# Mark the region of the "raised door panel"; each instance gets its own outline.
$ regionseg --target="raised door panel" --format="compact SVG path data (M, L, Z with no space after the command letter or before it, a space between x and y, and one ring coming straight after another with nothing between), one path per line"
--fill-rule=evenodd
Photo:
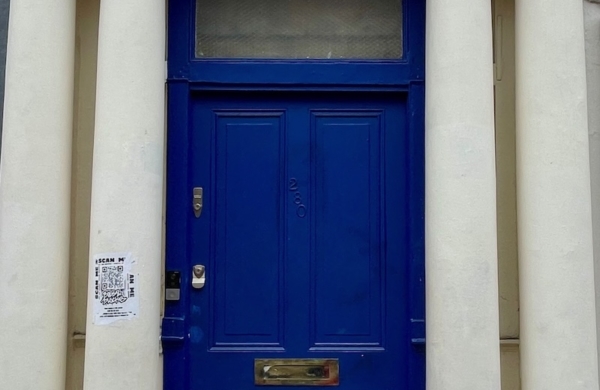
M281 186L283 182L282 171L285 155L283 130L285 122L284 112L241 112L215 112L214 161L215 212L213 223L214 270L216 275L214 301L212 307L213 349L221 350L245 348L283 348L283 304L285 240L283 236L284 221Z
M315 189L313 193L312 256L311 288L312 298L312 319L311 350L381 349L383 345L385 306L384 298L385 284L382 244L382 144L383 132L381 111L319 111L312 113L312 179Z

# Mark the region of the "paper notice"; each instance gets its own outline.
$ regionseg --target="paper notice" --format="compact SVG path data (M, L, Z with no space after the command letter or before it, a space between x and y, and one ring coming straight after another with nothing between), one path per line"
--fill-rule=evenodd
M105 325L120 320L125 320L135 318L139 313L138 275L132 274L131 269L133 263L131 253L108 253L94 255L94 318L93 323L99 325Z

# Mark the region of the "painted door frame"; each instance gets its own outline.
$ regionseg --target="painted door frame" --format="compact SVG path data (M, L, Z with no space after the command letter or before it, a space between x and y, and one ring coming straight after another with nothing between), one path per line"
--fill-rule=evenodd
M244 60L198 59L194 58L195 0L169 0L168 14L167 143L166 270L181 270L181 300L166 302L163 322L162 339L165 361L164 390L189 389L190 383L187 325L191 284L188 260L188 214L192 212L191 203L192 190L188 172L190 110L192 96L215 91L302 91L306 92L333 91L388 92L405 96L407 103L409 142L409 216L410 254L409 258L411 339L415 353L411 354L411 390L425 390L425 344L424 191L425 168L424 164L425 62L425 0L404 0L403 7L403 58L399 60L365 60L351 61L329 60Z

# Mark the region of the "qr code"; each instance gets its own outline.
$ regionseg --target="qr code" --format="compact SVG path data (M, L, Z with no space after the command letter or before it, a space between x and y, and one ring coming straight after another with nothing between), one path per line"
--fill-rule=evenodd
M101 274L101 290L106 291L121 290L125 290L126 286L126 281L123 266L103 266Z

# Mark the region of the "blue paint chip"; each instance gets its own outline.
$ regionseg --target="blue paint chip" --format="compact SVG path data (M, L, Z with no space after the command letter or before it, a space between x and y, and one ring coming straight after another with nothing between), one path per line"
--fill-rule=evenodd
M193 305L192 308L192 314L196 315L200 315L201 313L201 307L197 305Z
M200 343L204 336L204 334L202 330L198 327L194 326L190 328L190 341L193 343Z

